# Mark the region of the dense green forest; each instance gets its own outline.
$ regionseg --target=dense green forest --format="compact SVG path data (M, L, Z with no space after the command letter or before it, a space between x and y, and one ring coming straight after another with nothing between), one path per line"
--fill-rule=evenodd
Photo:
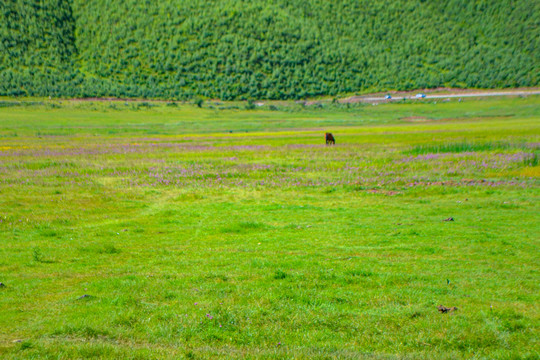
M197 97L232 99L291 99L369 91L404 90L445 86L455 87L490 88L537 86L540 82L540 0L331 0L159 0L1 0L0 5L0 95L85 97L102 96L186 99Z

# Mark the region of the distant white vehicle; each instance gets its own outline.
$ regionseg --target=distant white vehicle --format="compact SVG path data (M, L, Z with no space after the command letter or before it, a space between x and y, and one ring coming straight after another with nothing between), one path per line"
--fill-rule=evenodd
M386 94L385 99L391 99L392 98L391 95L387 95Z
M419 93L414 96L417 98L425 98L426 96L426 95L422 93Z

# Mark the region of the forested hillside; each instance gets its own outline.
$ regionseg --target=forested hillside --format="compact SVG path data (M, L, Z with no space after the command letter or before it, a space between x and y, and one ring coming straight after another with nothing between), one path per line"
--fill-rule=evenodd
M72 63L76 59L75 41L75 24L70 3L66 0L22 1L10 0L1 0L0 5L0 95L67 95L65 91L73 87L73 76L77 67ZM75 91L69 95L76 95Z
M189 99L195 96L228 99L256 98L285 99L381 90L402 90L443 86L485 88L538 86L540 79L540 1L516 0L445 0L433 1L411 0L248 0L159 0L5 0L0 3L0 95L105 96Z

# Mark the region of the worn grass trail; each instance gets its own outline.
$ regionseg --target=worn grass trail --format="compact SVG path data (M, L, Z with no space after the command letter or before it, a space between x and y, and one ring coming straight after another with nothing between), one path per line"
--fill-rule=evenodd
M538 357L539 302L539 175L540 102L535 98L458 102L322 108L314 110L292 107L275 110L196 109L185 104L176 109L165 104L112 110L108 104L70 104L0 107L0 281L7 286L0 288L0 356L7 358L329 358L534 358ZM338 143L335 147L323 146L325 129L333 131ZM455 314L439 314L436 305L457 306Z

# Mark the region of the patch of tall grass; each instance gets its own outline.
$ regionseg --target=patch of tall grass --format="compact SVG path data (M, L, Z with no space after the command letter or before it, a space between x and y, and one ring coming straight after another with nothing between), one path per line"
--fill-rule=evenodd
M23 101L0 101L0 108L15 107L27 107L31 106L44 105L44 103L43 102Z
M462 141L458 142L451 142L439 144L417 145L407 152L413 155L420 155L434 153L457 153L468 152L491 151L501 150L520 149L527 149L526 143L522 142L511 142L495 141L479 142Z

